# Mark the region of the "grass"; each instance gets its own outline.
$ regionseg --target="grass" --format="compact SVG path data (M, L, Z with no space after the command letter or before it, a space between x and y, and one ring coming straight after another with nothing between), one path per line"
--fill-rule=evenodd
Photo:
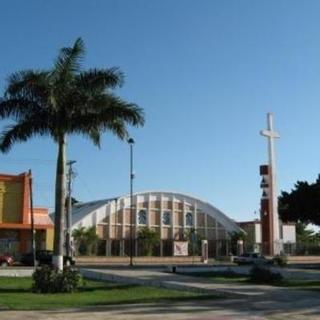
M114 304L137 303L148 303L164 301L170 302L203 299L216 298L215 296L183 291L178 291L151 287L131 285L123 285L112 283L93 281L86 281L84 285L79 291L72 294L38 294L32 293L30 289L32 282L31 278L16 278L0 277L0 309L27 310L36 310L93 306L100 306Z
M248 279L248 276L239 274L232 272L212 272L208 271L210 272L197 272L191 273L193 272L188 273L184 273L184 274L196 277L198 277L210 279L218 283L232 283L243 284L247 283Z
M238 284L254 284L250 281L249 276L245 275L238 274L231 272L196 272L194 273L188 273L188 275L197 277L201 277L205 278L210 279L217 283ZM320 291L320 280L315 280L293 279L284 279L280 281L275 283L270 282L268 285L280 287L284 287L297 289L306 290Z
M320 281L318 280L306 280L300 279L302 280L294 279L285 279L279 283L275 284L277 286L283 287L287 287L304 290L313 290L320 291Z

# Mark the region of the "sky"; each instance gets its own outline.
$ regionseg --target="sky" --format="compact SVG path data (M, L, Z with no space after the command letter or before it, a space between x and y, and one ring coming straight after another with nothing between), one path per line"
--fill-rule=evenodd
M70 46L80 36L85 41L87 52L83 67L119 67L126 75L125 85L115 92L124 99L137 104L145 110L146 122L144 128L128 128L136 142L134 147L135 191L166 190L187 193L208 201L234 219L242 221L258 218L260 195L259 165L267 162L267 140L258 134L261 129L266 129L266 112L274 112L275 126L281 137L276 143L279 190L289 191L297 180L315 181L320 171L320 1L272 0L265 1L243 0L160 0L85 0L52 1L34 0L26 1L8 0L0 2L0 96L3 94L8 76L17 70L50 68L61 47ZM78 200L87 201L123 195L129 192L129 145L107 133L103 137L100 150L82 136L71 136L68 140L68 158L77 161L73 193ZM0 172L16 174L31 169L33 173L35 205L48 207L51 212L54 206L54 186L57 146L48 138L35 138L25 143L15 145L8 154L0 154ZM1 131L7 123L3 121L0 125Z

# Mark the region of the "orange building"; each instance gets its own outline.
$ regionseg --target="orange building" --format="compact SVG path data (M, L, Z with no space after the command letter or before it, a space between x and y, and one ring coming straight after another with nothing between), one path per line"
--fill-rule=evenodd
M0 255L6 253L10 254L17 257L21 254L26 253L31 251L31 224L30 201L30 179L31 177L29 173L23 173L19 175L0 174ZM48 214L48 209L44 208L34 208L34 224L36 232L36 245L37 249L46 249L51 250L53 246L53 224Z

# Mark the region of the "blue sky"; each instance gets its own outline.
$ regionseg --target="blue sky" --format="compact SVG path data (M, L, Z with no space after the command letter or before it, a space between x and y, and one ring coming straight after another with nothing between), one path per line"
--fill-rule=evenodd
M259 217L253 213L259 209L260 188L259 165L267 161L267 147L265 139L259 135L259 130L266 128L266 113L271 110L275 116L275 126L282 138L277 142L279 188L288 191L297 179L313 181L320 171L320 1L287 1L245 1L135 0L55 1L19 1L11 0L0 3L0 89L2 94L7 76L17 70L29 68L49 68L61 47L70 45L81 35L88 49L84 67L120 67L126 75L126 83L117 93L127 100L135 102L145 109L147 123L143 129L129 129L136 140L135 151L136 191L159 189L185 192L209 201L238 221ZM83 201L120 195L128 192L129 148L126 144L105 133L100 151L81 137L69 137L68 158L77 160L74 196ZM0 172L18 173L32 168L35 179L35 203L53 208L56 147L50 139L37 139L15 146L9 154L0 156Z

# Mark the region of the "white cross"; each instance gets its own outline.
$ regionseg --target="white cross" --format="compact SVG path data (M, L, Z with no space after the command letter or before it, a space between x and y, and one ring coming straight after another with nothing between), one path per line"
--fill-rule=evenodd
M279 138L280 138L280 136L275 130L274 132L273 123L273 115L272 113L268 113L267 118L268 116L268 129L266 130L261 130L260 133L263 137L264 136L268 138L268 148L269 160L269 164L273 172L275 172L275 156L274 143L274 139Z
M273 217L273 236L274 246L280 239L279 219L278 214L278 204L277 191L276 170L275 151L274 144L274 140L281 137L274 129L273 124L273 114L269 112L267 116L268 120L268 130L261 130L260 133L263 136L267 137L268 141L269 168L271 169L270 179L271 177L270 186L270 192L271 206ZM278 249L274 247L275 255Z

